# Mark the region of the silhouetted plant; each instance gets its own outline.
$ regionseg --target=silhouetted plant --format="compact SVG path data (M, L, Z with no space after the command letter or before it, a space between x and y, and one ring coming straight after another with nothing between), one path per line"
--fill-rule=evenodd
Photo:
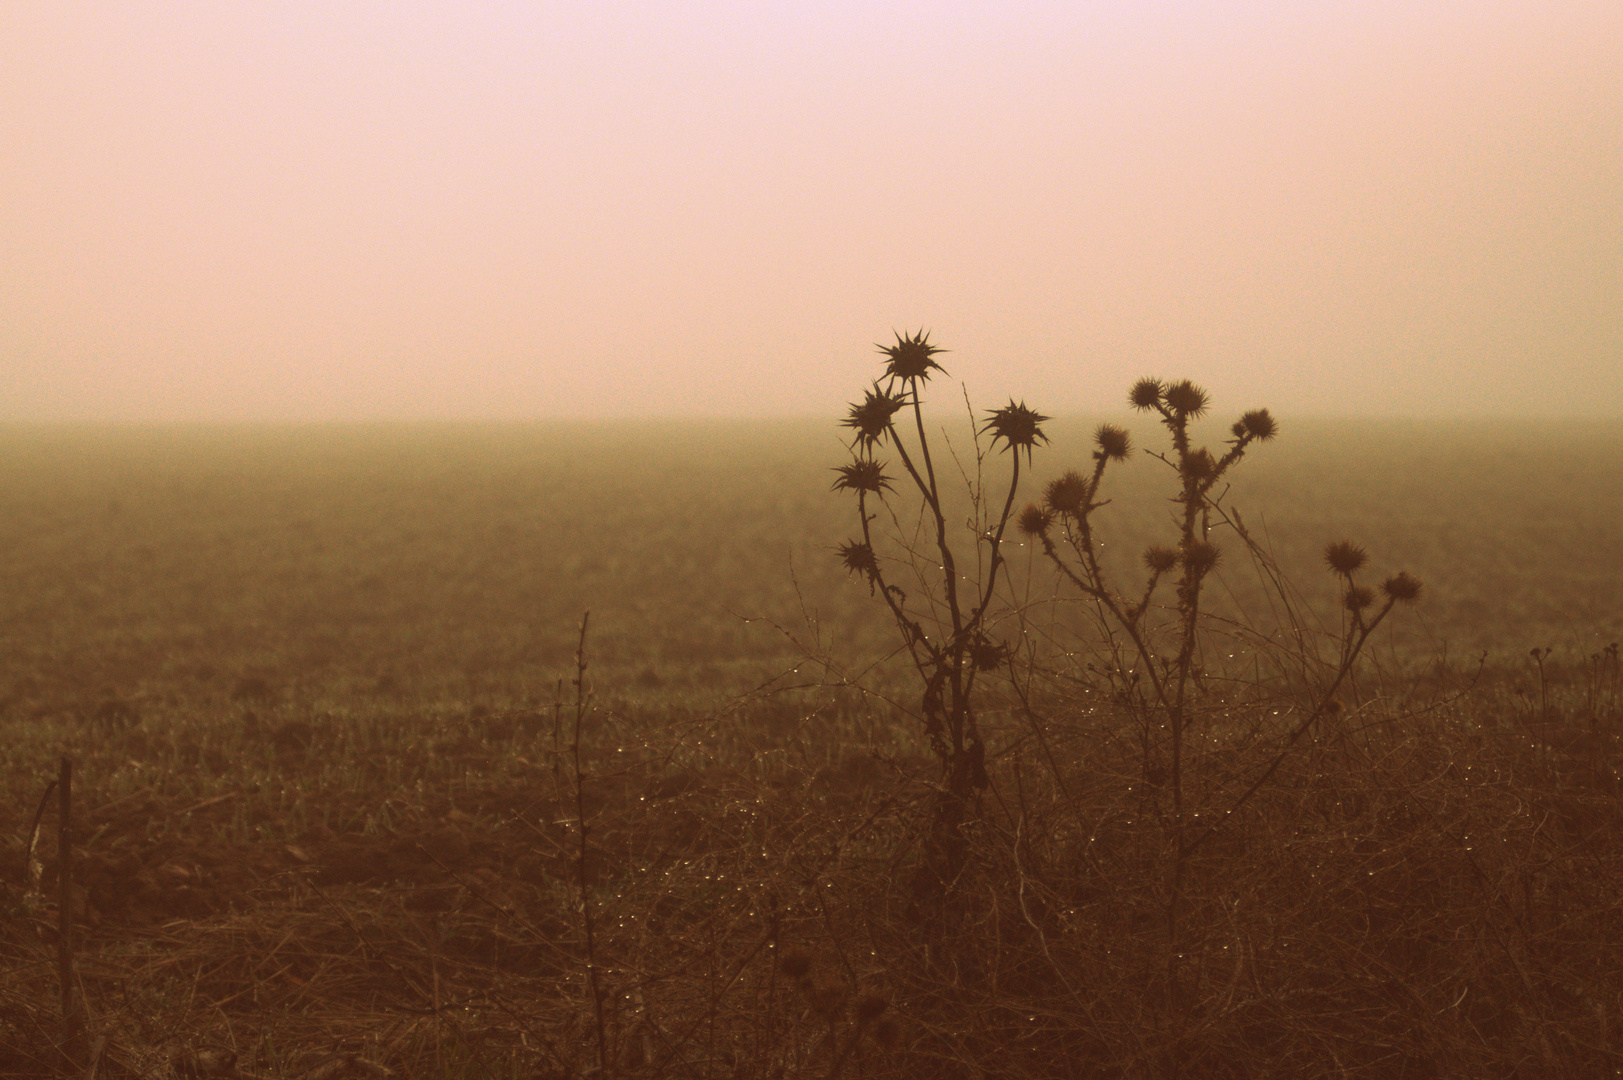
M1339 577L1344 618L1335 662L1314 686L1302 716L1238 798L1196 831L1187 804L1185 773L1189 730L1209 675L1202 662L1203 599L1209 577L1222 562L1223 552L1213 535L1226 526L1255 559L1271 568L1271 559L1250 537L1238 515L1224 510L1220 485L1254 444L1274 439L1279 427L1266 408L1247 412L1230 426L1230 436L1220 454L1192 443L1191 424L1209 408L1208 392L1187 380L1169 383L1145 377L1127 395L1133 408L1153 413L1168 432L1171 450L1149 452L1175 474L1175 533L1170 543L1149 545L1141 557L1147 576L1142 588L1131 593L1118 586L1100 559L1093 515L1108 502L1099 497L1107 466L1127 460L1133 448L1127 431L1106 423L1095 431L1092 469L1085 473L1069 472L1047 485L1043 506L1029 505L1020 517L1020 528L1040 541L1046 558L1097 608L1107 661L1101 670L1121 703L1137 717L1147 787L1169 792L1174 856L1167 911L1171 964L1176 965L1180 890L1189 856L1275 773L1286 754L1315 723L1339 710L1337 697L1372 634L1397 603L1417 600L1422 584L1405 572L1383 583L1384 602L1355 576L1368 563L1365 550L1348 541L1331 542L1324 551L1325 564ZM1230 624L1226 629L1261 643L1272 639L1252 628ZM1271 582L1289 608L1289 590L1275 572ZM1288 666L1311 669L1310 657L1300 651ZM1162 770L1157 736L1165 730L1167 767ZM1170 606L1157 601L1170 579L1173 595Z
M919 716L933 752L942 764L943 780L920 884L921 892L940 896L962 865L964 847L960 833L969 798L987 785L984 744L975 709L977 678L1006 664L1010 651L993 637L987 619L1005 562L1003 544L1022 477L1022 459L1028 464L1037 445L1047 441L1041 425L1049 419L1017 401L989 411L976 436L990 436L990 447L1008 452L1010 463L1008 488L995 519L988 521L975 540L988 546L977 580L961 574L924 415L922 390L935 372L946 373L935 358L942 353L923 330L878 348L885 359L884 373L849 410L843 424L852 431L853 461L838 467L834 490L855 493L861 535L840 546L838 556L851 573L861 575L890 612L920 683ZM904 500L887 471L893 465L876 457L884 449L893 453L930 537L926 551L911 547L900 529ZM876 531L877 505L886 509L895 529L885 536ZM896 582L897 576L920 584L912 596Z

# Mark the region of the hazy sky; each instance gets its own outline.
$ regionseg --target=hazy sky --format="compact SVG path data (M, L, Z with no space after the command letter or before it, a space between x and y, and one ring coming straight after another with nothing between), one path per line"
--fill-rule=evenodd
M897 329L932 328L952 376L988 407L1018 396L1046 412L1116 410L1137 375L1191 376L1211 386L1222 409L1268 404L1278 412L1623 413L1623 5L1616 0L956 2L321 2L5 0L0 6L0 420L830 413L874 375L873 344Z

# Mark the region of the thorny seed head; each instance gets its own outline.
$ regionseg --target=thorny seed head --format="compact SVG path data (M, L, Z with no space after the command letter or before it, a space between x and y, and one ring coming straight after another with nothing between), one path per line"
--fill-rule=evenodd
M1048 441L1040 426L1050 418L1030 409L1023 403L1016 403L1011 399L1009 405L990 411L982 433L991 432L994 444L1000 439L1017 454L1021 449L1025 449L1029 462L1035 443Z
M1374 602L1375 596L1374 590L1367 586L1352 586L1346 593L1343 599L1344 606L1350 611L1355 613L1366 609Z
M1180 553L1181 561L1190 574L1198 577L1210 571L1219 561L1220 551L1215 545L1207 541L1196 539L1185 544Z
M1207 392L1189 380L1182 380L1166 387L1163 393L1163 397L1168 407L1177 415L1188 418L1197 418L1205 411L1209 400Z
M844 565L851 574L859 573L871 579L878 574L877 558L871 546L862 541L853 540L839 546L838 553Z
M1131 452L1131 442L1129 433L1124 428L1104 423L1095 431L1095 441L1099 448L1096 455L1105 459L1125 460Z
M882 441L891 427L893 415L905 406L902 397L881 391L877 386L865 392L864 401L850 405L848 415L841 423L857 432L852 446L870 449Z
M1236 437L1247 435L1259 441L1266 441L1273 438L1277 433L1277 423L1266 408L1247 412L1236 423L1233 430Z
M1147 568L1156 573L1163 573L1171 569L1178 563L1179 553L1176 548L1160 545L1153 545L1146 550L1143 555L1143 560Z
M928 381L931 369L946 372L932 357L945 351L928 343L928 333L922 329L915 334L906 337L894 331L897 341L891 346L875 345L887 357L885 375L905 380Z
M868 458L860 458L850 463L834 468L839 475L831 489L837 491L844 490L875 493L885 490L891 490L890 477L883 473L884 463Z
M1217 463L1208 450L1202 448L1187 454L1181 462L1181 470L1188 476L1196 480L1204 480L1209 478L1217 472Z
M1052 515L1048 512L1034 504L1028 504L1017 519L1017 526L1023 534L1030 536L1042 536L1046 534L1052 523Z
M1405 571L1386 579L1382 587L1387 596L1397 601L1404 602L1412 602L1420 596L1422 589L1422 582Z
M1160 380L1149 377L1145 377L1138 380L1131 388L1129 394L1129 402L1135 408L1141 410L1148 410L1154 408L1162 399L1164 388Z
M1361 547L1349 541L1336 541L1327 545L1324 552L1325 561L1332 571L1343 576L1348 575L1362 568L1367 563L1367 552Z
M1052 481L1045 487L1045 501L1048 508L1057 513L1078 513L1087 502L1089 494L1089 482L1086 477L1073 470Z

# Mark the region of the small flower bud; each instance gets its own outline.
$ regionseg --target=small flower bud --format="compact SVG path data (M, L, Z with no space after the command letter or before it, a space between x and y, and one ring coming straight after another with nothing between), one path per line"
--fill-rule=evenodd
M878 493L883 490L892 490L890 483L891 478L883 473L884 463L865 458L860 458L849 464L834 468L840 474L831 489L836 491L845 490L860 492Z
M1352 586L1346 593L1343 600L1345 607L1352 612L1359 612L1369 607L1374 601L1375 597L1374 590L1366 586Z
M1199 417L1205 410L1209 400L1207 392L1189 380L1183 380L1167 386L1163 395L1166 403L1176 414L1190 418Z
M1029 536L1042 536L1046 534L1052 523L1051 514L1034 504L1028 504L1018 517L1017 525L1021 532Z
M1394 600L1404 602L1412 602L1418 598L1422 590L1422 582L1406 572L1401 572L1387 579L1383 584L1383 591Z
M1337 574L1348 575L1362 568L1367 561L1367 552L1361 547L1348 541L1336 541L1327 545L1324 552L1325 563Z
M1153 409L1162 400L1163 384L1157 379L1147 377L1139 380L1133 385L1129 393L1129 402L1135 408L1141 410Z
M1045 501L1050 509L1058 513L1076 513L1087 503L1089 492L1089 482L1084 476L1073 470L1050 482L1045 489Z
M1277 433L1277 423L1266 408L1248 412L1243 415L1240 422L1246 432L1253 438L1259 441L1266 441L1273 438Z
M1106 459L1125 460L1131 452L1131 442L1129 433L1124 429L1115 425L1103 424L1095 431L1095 440L1099 448L1098 456Z
M1173 568L1178 563L1179 553L1175 548L1159 545L1154 545L1147 549L1142 557L1147 568L1156 573L1163 573Z
M885 375L905 380L927 381L931 370L945 371L933 360L934 356L945 351L928 343L928 332L921 329L917 334L905 336L893 331L897 340L893 346L876 346L886 359Z
M1194 540L1185 545L1181 553L1181 559L1186 569L1192 574L1198 576L1210 571L1220 559L1220 549L1215 545L1203 540Z

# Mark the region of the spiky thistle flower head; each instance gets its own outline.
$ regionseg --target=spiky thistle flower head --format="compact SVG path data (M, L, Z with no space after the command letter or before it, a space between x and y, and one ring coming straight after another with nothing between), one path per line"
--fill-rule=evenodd
M1088 479L1072 469L1048 484L1045 490L1045 501L1048 508L1057 513L1077 513L1086 505L1090 492L1090 485Z
M1135 409L1148 410L1157 406L1161 401L1165 388L1160 380L1150 377L1144 377L1135 382L1129 392L1129 402Z
M883 441L891 428L893 415L904 407L905 403L901 397L881 390L877 385L865 392L863 402L849 405L848 415L841 423L852 429L857 433L852 446L869 449Z
M850 573L863 575L871 579L878 574L877 559L871 546L864 541L853 540L840 545L838 553L843 564Z
M1029 536L1044 536L1052 525L1052 514L1034 504L1028 504L1017 519L1017 525L1021 532Z
M1237 438L1246 435L1258 441L1266 441L1276 436L1278 428L1277 423L1266 408L1246 412L1235 425L1234 432Z
M1174 548L1162 545L1152 545L1143 553L1143 560L1147 568L1158 574L1171 570L1177 563L1179 559L1179 552Z
M1169 384L1163 392L1163 398L1166 404L1176 415L1186 418L1197 418L1205 411L1209 401L1208 393L1188 379Z
M1180 552L1180 558L1187 571L1194 576L1204 575L1216 566L1220 557L1220 549L1209 541L1194 539L1184 544Z
M1324 551L1325 562L1333 572L1345 576L1355 572L1363 567L1367 561L1367 553L1364 548L1349 541L1334 541L1327 545Z
M930 344L928 340L928 332L922 329L915 334L906 336L894 331L897 343L889 346L875 345L886 358L885 375L907 381L928 381L931 370L945 371L932 357L946 351Z
M1000 440L1017 453L1025 449L1029 461L1036 443L1049 441L1039 425L1051 419L1027 407L1023 402L1017 403L1011 399L1009 405L990 411L982 433L991 433L994 444Z
M1217 470L1217 463L1208 450L1202 448L1185 455L1181 463L1181 471L1186 475L1196 480L1204 480L1213 476Z
M1405 571L1386 579L1382 587L1387 596L1397 601L1406 602L1412 602L1420 596L1422 589L1422 582Z
M847 465L839 466L834 469L839 475L830 489L836 491L845 490L859 492L877 493L886 490L892 490L890 482L893 478L883 473L884 463L870 458L859 458Z
M1343 597L1343 605L1350 611L1356 613L1368 608L1375 601L1375 594L1373 589L1367 586L1351 586Z
M1131 441L1129 433L1121 427L1102 423L1095 432L1095 441L1099 448L1095 456L1105 459L1125 460L1131 452Z

